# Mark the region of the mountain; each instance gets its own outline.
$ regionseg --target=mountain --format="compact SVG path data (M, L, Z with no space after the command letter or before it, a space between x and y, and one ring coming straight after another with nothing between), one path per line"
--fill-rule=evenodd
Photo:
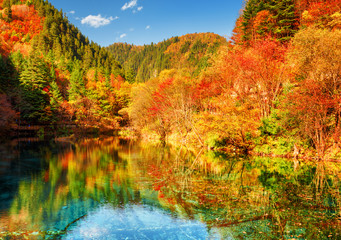
M107 48L113 55L116 60L122 65L126 71L126 76L128 81L144 82L152 78L157 77L162 70L176 68L187 68L190 73L194 76L196 76L209 65L209 61L217 52L220 46L227 45L227 39L214 33L194 33L168 39L156 44L153 43L149 45L137 46L125 43L116 43L109 46Z
M0 87L2 106L7 108L0 108L2 118L0 124L2 129L9 129L10 124L12 128L19 124L48 124L59 130L59 126L70 123L87 128L88 126L113 129L119 125L122 118L117 112L127 104L129 90L125 90L124 70L109 51L95 43L88 40L75 26L71 24L61 10L57 10L48 1L38 0L17 1L9 0L0 1ZM12 110L10 116L3 114L8 108Z

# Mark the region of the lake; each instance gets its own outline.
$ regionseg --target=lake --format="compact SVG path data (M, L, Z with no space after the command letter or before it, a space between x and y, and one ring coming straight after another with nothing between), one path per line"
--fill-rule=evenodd
M290 159L234 156L230 156L222 152L204 151L193 152L186 150L184 146L175 147L120 140L116 138L85 139L76 143L62 142L45 142L32 140L3 143L0 148L0 239L189 239L341 239L341 164L332 162L307 162Z

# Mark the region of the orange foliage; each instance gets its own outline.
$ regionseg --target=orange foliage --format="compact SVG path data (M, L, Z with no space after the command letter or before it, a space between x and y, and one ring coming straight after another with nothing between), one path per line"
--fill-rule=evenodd
M199 99L214 97L221 94L226 91L229 91L232 97L237 100L250 101L260 109L260 117L265 117L269 114L274 102L278 97L281 92L283 77L283 65L286 48L275 41L267 38L266 40L258 41L251 47L247 48L241 47L237 47L233 50L221 55L216 61L210 70L203 78L197 87L196 96ZM211 109L213 106L206 106Z
M241 16L239 16L236 21L235 26L232 32L231 42L235 44L241 44L242 42L242 37L243 33L242 28L243 17Z
M264 38L263 34L261 33L269 33L270 31L269 26L274 23L273 15L267 10L263 10L263 11L258 12L253 22L253 28L256 30L255 35L255 39L260 39Z
M22 5L12 5L12 11L13 19L10 23L0 20L0 27L1 31L0 36L0 40L6 42L6 47L1 46L4 44L1 44L0 51L2 54L7 55L14 50L13 48L16 43L24 44L30 40L36 35L40 33L43 27L41 23L42 23L43 19L38 15L33 6L28 7L28 6L24 4ZM16 47L16 49L21 49L20 47Z
M116 78L114 74L111 74L110 77L110 81L111 87L113 87L115 89L119 90L124 82L125 81L124 78L119 75Z
M298 7L302 13L302 24L305 25L310 26L312 25L327 26L329 22L333 20L331 17L334 13L340 13L341 9L341 0L328 0L324 1L303 1Z

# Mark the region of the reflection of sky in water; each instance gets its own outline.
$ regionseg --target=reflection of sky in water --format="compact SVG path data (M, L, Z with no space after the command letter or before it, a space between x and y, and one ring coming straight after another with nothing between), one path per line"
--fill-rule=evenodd
M64 239L122 239L126 240L131 239L194 239L222 239L214 230L209 234L205 225L200 222L192 220L187 220L175 218L161 210L153 208L149 206L134 205L123 209L116 209L108 205L100 206L96 211L90 213L84 218L75 223L74 225L66 235Z
M328 163L301 163L299 168L295 170L292 162L285 159L254 158L250 159L235 158L229 159L218 153L209 152L197 160L196 169L189 174L188 169L194 167L195 156L179 155L178 150L148 146L131 145L110 140L106 142L93 140L80 144L40 143L21 145L19 154L12 156L11 160L0 159L0 239L162 239L333 239L340 239L340 194L340 164Z

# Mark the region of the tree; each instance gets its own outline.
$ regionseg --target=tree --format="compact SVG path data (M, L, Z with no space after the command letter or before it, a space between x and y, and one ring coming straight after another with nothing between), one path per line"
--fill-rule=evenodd
M68 92L69 96L69 100L71 103L75 103L83 97L85 93L85 86L83 77L83 73L81 69L78 61L77 60L74 64L73 69L71 73L69 87Z
M4 0L3 5L5 16L5 21L7 22L11 22L12 20L12 8L11 10L12 5L10 0Z
M20 83L23 93L23 98L20 104L20 110L24 119L34 122L43 122L49 120L50 114L48 107L49 103L49 87L50 77L47 65L40 57L32 53L27 60L26 65L23 70L20 74Z
M296 17L295 10L295 1L293 0L271 0L269 4L270 11L272 12L275 23L272 29L271 29L274 35L280 41L287 41L292 37L293 37L297 30L298 22L297 15Z
M295 14L295 0L264 0L260 1L254 0L249 0L246 4L242 17L243 21L242 22L243 38L244 42L248 43L257 40L257 35L262 37L263 36L269 35L273 36L280 41L284 42L289 40L294 34L296 32L298 20Z
M15 124L15 120L17 116L17 114L13 109L13 108L10 103L7 96L4 94L0 94L0 134L1 134L11 129L11 125Z
M339 141L341 113L340 98L341 100L341 31L337 30L333 31L325 29L318 29L313 27L309 27L299 31L295 36L292 42L292 47L288 54L289 65L293 67L292 71L296 74L293 83L297 86L290 92L289 96L292 102L289 106L293 117L300 119L299 124L302 135L309 137L313 142L319 157L321 158L325 157L325 153L328 148Z
M55 71L52 67L51 69L51 74L50 91L50 104L52 108L52 110L57 111L59 107L63 101L62 94L61 96L60 90L56 82L56 76Z
M243 40L247 42L249 41L253 41L255 36L255 30L253 26L254 25L253 23L256 16L259 11L265 10L265 1L263 0L259 1L255 0L248 0L246 4L243 12L242 19L243 20L241 24L242 25L243 35Z

